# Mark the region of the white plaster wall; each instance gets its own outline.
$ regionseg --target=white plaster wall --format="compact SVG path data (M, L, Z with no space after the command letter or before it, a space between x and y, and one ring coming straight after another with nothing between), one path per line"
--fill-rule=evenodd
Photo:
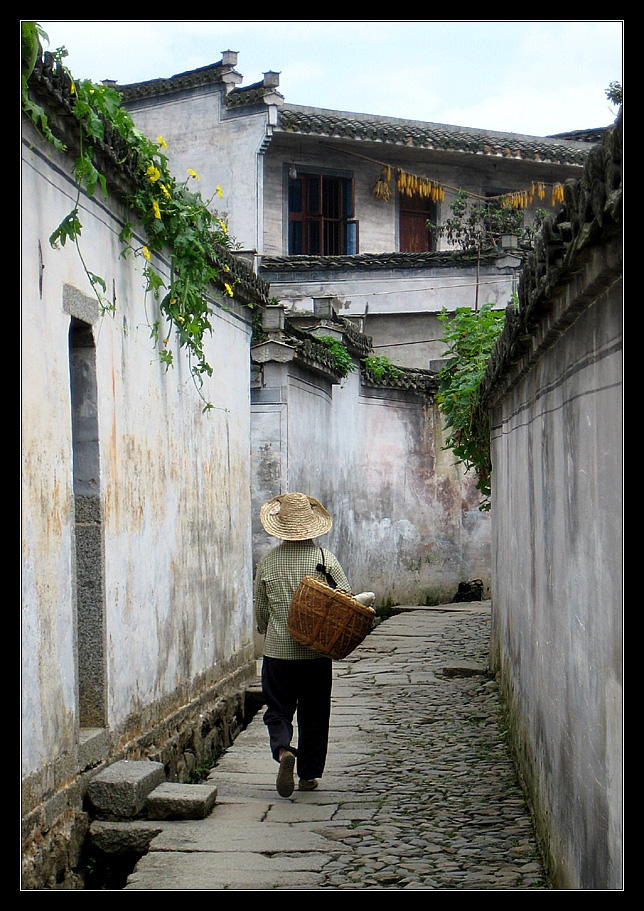
M75 742L76 712L76 690L72 575L73 555L73 511L71 465L71 419L69 393L68 337L69 319L62 314L62 283L78 279L77 261L66 252L54 259L48 248L47 238L59 222L55 220L62 207L71 207L71 200L40 178L41 163L28 151L22 173L22 201L41 199L42 205L22 205L21 337L21 443L22 465L21 507L22 538L21 671L22 725L22 770L26 775L55 755L71 750ZM43 248L45 267L42 299L39 295L39 242Z
M439 602L451 600L460 582L480 578L489 586L489 517L477 509L480 501L473 478L465 478L449 453L443 451L442 425L431 402L391 390L363 388L358 369L330 390L327 381L299 367L281 365L283 397L279 408L256 403L253 407L255 472L266 479L262 489L255 493L255 514L266 498L290 490L300 490L321 500L334 518L333 528L321 542L337 553L354 591L369 590L376 592L378 604ZM274 543L257 527L254 560Z
M110 641L110 679L117 682L110 694L111 718L121 722L128 714L209 669L221 669L249 643L250 573L249 569L250 513L248 330L223 313L214 322L215 339L207 348L215 372L205 389L215 408L205 416L179 355L176 369L164 376L161 371L146 369L149 358L125 356L128 369L115 398L108 388L106 399L99 402L102 417L101 438L106 441L104 456L107 586L110 597L108 628L120 631ZM107 355L108 363L122 359L122 338L111 336L116 348Z
M312 299L323 297L335 297L339 301L337 308L342 315L354 317L390 316L394 315L409 316L440 312L444 306L449 312L459 307L476 307L478 286L478 304L491 303L504 308L509 303L513 289L514 276L493 266L482 268L478 281L476 267L418 267L411 269L389 269L326 271L311 276L299 274L289 277L287 273L281 273L271 278L271 292L287 309L295 313L312 309Z
M493 619L492 652L516 719L517 737L540 820L548 831L548 843L562 888L619 888L621 875L622 559L622 488L621 283L593 302L497 406L492 414L493 508Z
M271 296L279 300L288 314L297 315L312 313L315 298L331 298L335 309L340 315L356 320L356 325L372 340L373 356L385 356L398 366L429 369L431 361L445 356L442 327L437 319L443 308L450 312L462 307L474 308L487 302L502 310L511 302L516 279L507 269L491 265L481 269L478 279L475 267L418 267L411 269L325 271L314 275L279 273L270 276Z
M231 666L247 659L253 636L250 513L249 326L245 318L218 307L206 353L215 370L203 393L215 408L206 415L187 371L185 356L175 350L176 367L165 372L150 339L149 320L156 318L154 302L145 298L141 270L130 260L120 259L120 214L98 197L81 203L82 247L89 268L105 278L116 313L101 317L93 327L96 346L101 478L105 540L105 575L108 652L108 713L110 727L122 725L131 713L180 691L189 693L202 675L215 680ZM66 176L69 162L25 145L22 178L22 615L23 773L28 774L73 748L77 730L73 589L74 564L71 423L68 349L69 315L63 311L63 287L70 284L91 298L91 290L74 247L52 250L47 237L73 205L74 186ZM39 292L39 247L44 265L42 297Z
M266 134L268 110L241 117L222 115L222 88L214 87L186 95L161 97L151 106L132 105L131 114L137 126L151 138L162 136L167 144L166 154L172 172L179 181L187 179L189 167L198 175L199 180L190 179L190 188L199 191L211 210L218 213L228 225L229 233L244 250L259 250L262 239L259 235L258 223L263 183L261 161L258 155ZM222 193L221 197L216 193L219 186Z
M472 481L464 478L450 454L442 451L443 442L440 418L432 402L390 391L359 387L356 373L353 394L344 389L336 394L333 448L336 453L332 500L338 520L334 538L339 553L351 568L355 588L376 591L379 603L433 603L450 600L460 582L480 577L489 586L489 522L478 510L479 498ZM474 517L473 526L483 526L480 538L467 528L468 517Z

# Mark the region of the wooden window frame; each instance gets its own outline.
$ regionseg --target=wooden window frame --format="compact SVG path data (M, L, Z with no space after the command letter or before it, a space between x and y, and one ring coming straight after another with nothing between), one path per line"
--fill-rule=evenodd
M353 177L305 171L298 171L297 175L288 177L288 255L348 255L359 251L359 226L355 214L355 187ZM293 206L299 201L299 209Z

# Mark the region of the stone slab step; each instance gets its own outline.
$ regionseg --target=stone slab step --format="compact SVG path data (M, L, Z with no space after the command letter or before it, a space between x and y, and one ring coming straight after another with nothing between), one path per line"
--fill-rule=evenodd
M179 819L203 819L210 813L217 799L217 786L211 781L198 784L185 784L165 781L165 769L162 763L143 760L122 760L111 765L96 775L89 784L88 795L99 819L124 820L144 816L152 820Z
M147 817L154 820L171 819L204 819L212 810L217 800L217 787L211 783L191 784L165 782L160 785L148 796L146 804Z
M152 791L165 781L165 769L162 763L143 760L122 760L112 764L92 778L88 788L88 795L98 815L110 818L132 818L140 814L145 808L148 797Z

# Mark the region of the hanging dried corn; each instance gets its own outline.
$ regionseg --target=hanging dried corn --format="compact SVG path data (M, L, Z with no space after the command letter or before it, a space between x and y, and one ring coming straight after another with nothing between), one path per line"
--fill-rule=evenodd
M529 190L521 190L505 194L501 197L500 204L502 208L512 207L513 208L525 208L531 205L536 194L539 200L544 200L546 193L546 186L544 182L537 182L533 181ZM551 201L553 206L563 201L563 187L561 183L556 183L553 187Z
M390 187L389 182L391 174L390 170L388 167L383 173L377 177L372 187L372 192L375 197L384 201L388 201L390 197Z
M409 196L417 195L423 198L430 199L435 203L444 200L444 192L442 186L427 178L413 174L409 174L404 171L399 169L396 174L396 184L399 194Z
M554 185L552 195L552 206L559 202L563 202L564 198L564 192L563 185L559 182Z

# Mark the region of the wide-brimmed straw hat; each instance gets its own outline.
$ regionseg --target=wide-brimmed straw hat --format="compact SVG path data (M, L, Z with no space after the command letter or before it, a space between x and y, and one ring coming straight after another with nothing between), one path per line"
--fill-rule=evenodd
M265 530L271 535L286 540L304 540L322 535L329 531L332 526L331 516L318 500L299 492L293 492L277 496L268 501L260 509L260 519Z

